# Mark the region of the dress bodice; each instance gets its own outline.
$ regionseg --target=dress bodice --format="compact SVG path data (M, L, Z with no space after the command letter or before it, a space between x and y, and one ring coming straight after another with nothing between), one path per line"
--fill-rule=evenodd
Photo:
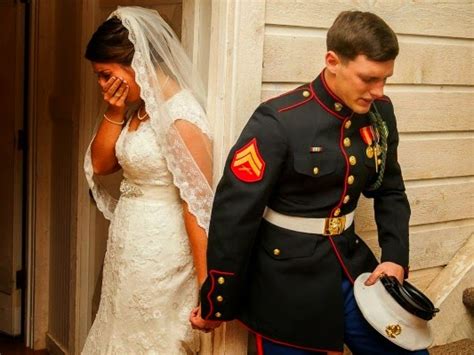
M152 125L149 119L142 122L135 131L129 131L130 119L123 129L116 143L116 155L119 163L122 168L125 179L130 182L137 185L159 185L164 186L171 185L173 181L172 175L169 170L162 150L158 142ZM169 112L173 119L178 119L184 117L190 122L198 124L202 121L201 115L205 114L191 93L186 90L182 90L169 99L166 103Z
M135 131L129 131L129 121L122 131L116 145L116 155L119 163L123 170L124 177L130 182L139 185L170 185L172 182L172 177L154 133L149 119L140 123Z

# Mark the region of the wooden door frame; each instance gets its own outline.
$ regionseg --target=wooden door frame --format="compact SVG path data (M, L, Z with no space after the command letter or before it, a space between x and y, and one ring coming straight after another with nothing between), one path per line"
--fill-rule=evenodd
M30 4L30 16L29 20L30 34L30 52L28 94L28 148L27 205L27 276L25 338L27 346L34 349L42 349L46 347L46 340L45 335L48 329L49 285L49 250L51 178L51 124L48 118L48 98L52 85L52 77L48 75L47 66L52 45L53 24L51 20L52 5L36 0L32 0Z

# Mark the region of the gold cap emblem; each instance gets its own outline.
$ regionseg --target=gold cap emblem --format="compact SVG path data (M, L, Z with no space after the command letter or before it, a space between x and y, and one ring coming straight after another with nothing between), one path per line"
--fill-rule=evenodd
M399 324L396 324L392 325L388 325L385 329L385 331L388 337L392 338L396 338L397 336L401 334L402 329L400 325Z

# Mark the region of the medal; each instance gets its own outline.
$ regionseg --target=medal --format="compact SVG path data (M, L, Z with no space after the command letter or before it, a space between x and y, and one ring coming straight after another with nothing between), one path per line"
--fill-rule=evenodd
M380 156L382 152L381 146L378 144L376 144L375 147L375 152L377 156Z
M369 145L368 147L367 145L366 152L366 156L370 159L372 159L374 155L374 151L373 147Z

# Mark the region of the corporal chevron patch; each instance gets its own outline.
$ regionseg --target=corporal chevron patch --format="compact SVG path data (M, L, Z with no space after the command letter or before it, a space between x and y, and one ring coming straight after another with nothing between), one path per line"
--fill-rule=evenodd
M250 183L259 181L263 178L265 167L265 162L262 157L258 149L257 142L256 138L253 138L250 142L237 151L235 153L233 159L231 163L231 169L234 174L239 180Z

